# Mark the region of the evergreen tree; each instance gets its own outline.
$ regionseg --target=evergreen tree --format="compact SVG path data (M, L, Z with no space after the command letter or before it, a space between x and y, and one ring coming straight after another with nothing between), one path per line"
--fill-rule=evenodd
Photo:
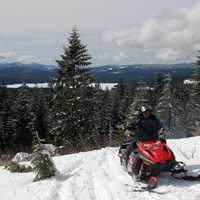
M198 60L197 61L197 68L193 75L194 78L197 82L194 84L193 84L187 105L186 114L187 130L189 134L196 135L200 135L200 56L197 56Z
M97 143L99 147L101 147L107 144L108 144L109 131L111 123L111 114L109 98L109 91L102 91L97 84L96 91L96 98L95 103L96 101L95 121L96 135L97 133L96 139L96 143Z
M38 88L34 88L35 93L33 99L33 103L32 107L34 108L33 110L34 116L35 118L33 119L34 123L35 129L39 135L40 138L42 139L46 139L47 135L47 120L48 110L46 101L45 96L43 90L42 90Z
M155 108L157 105L162 94L161 94L163 90L164 84L164 76L160 74L158 74L158 75L153 83L154 87L153 91L152 88L151 90L152 85L149 85L149 91L148 89L149 96L148 94L150 105L151 103L152 108Z
M124 82L122 81L120 81L116 87L115 85L115 89L114 87L109 94L109 103L110 115L111 119L110 124L114 131L116 131L118 126L123 123L124 115L125 117L126 108L125 95L126 91ZM125 103L125 105L122 104Z
M126 82L120 81L117 87L117 91L119 98L120 96L118 113L121 125L123 123L124 123L125 118L126 120L128 108L131 103L132 103L132 99L130 94L128 90L128 86L124 83Z
M75 147L79 144L85 145L88 142L91 146L94 142L93 134L94 128L94 115L95 109L94 94L94 90L91 85L93 79L89 75L87 71L86 67L91 64L90 61L91 57L88 55L86 46L81 43L80 36L76 29L73 30L68 40L68 46L64 47L64 54L62 55L60 60L57 60L58 67L57 70L57 76L51 83L52 88L53 92L53 103L51 117L52 119L51 134L55 143L58 144L70 143Z
M188 99L188 95L184 86L183 82L182 82L177 85L174 85L173 95L172 104L173 105L172 110L172 127L175 131L176 133L176 137L180 138L181 137L185 137L189 136L186 129L186 112Z
M196 81L200 81L200 56L197 56L197 68L193 75L193 76ZM199 52L200 54L200 51L198 51Z
M120 117L121 119L119 111L120 105L121 99L122 101L122 97L124 94L124 86L122 81L121 83L120 83L111 91L109 96L111 117L111 125L115 131L117 129L117 125L119 124L121 120L120 121Z
M173 114L172 110L173 105L172 101L173 102L172 90L171 83L172 79L170 74L166 74L164 82L165 82L161 97L160 96L158 104L156 108L156 112L157 116L161 119L167 128L171 129L173 126Z
M200 110L200 97L199 92L200 86L198 85L196 86L194 85L189 97L189 100L186 107L186 120L187 130L188 134L195 135L200 135L200 114L199 116Z
M12 107L12 103L11 98L8 92L8 89L4 86L0 86L0 149L7 150L8 150L14 147L15 137L15 121L13 117Z
M31 95L30 94L29 89L25 84L19 88L19 92L16 100L15 107L16 130L16 143L19 148L23 148L25 147L30 148L32 144L33 139L35 130L35 126L34 121L35 117L33 111L32 102L33 104L33 99Z
M31 163L33 167L33 170L36 174L34 181L38 181L49 178L56 175L57 170L48 150L47 151L43 145L39 143L40 144L34 145L34 155L32 160Z

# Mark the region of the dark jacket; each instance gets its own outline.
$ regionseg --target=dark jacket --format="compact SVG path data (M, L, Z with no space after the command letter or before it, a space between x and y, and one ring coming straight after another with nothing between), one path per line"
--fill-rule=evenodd
M159 132L162 127L161 123L160 122L156 117L156 116L152 114L149 118L145 118L143 115L140 115L133 126L136 127L136 130L135 130L138 140L143 141L147 141L159 139Z
M133 117L129 122L127 126L128 131L129 130L133 130L136 134L136 136L137 140L144 141L155 140L159 138L159 132L162 127L161 123L160 122L155 115L152 114L149 118L145 118L142 114L140 114L136 116L138 117Z

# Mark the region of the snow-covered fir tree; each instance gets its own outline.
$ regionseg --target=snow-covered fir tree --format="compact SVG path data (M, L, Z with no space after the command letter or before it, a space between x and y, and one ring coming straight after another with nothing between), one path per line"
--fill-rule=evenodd
M159 101L160 96L164 86L164 75L160 74L158 74L153 82L153 83L148 84L149 89L148 91L149 95L148 96L150 104L154 110L157 105Z
M146 91L142 89L139 89L135 94L132 102L127 109L127 117L125 121L125 128L127 128L127 127L132 125L138 117L140 114L140 109L142 105L150 105L149 103L149 99L147 99Z
M50 153L46 150L44 146L39 143L40 144L35 145L34 148L33 158L31 161L31 163L33 167L33 171L34 171L36 175L34 179L34 181L38 181L49 178L56 175L57 170L55 166L54 162L50 155Z
M187 120L186 118L186 114L188 98L188 94L187 89L183 83L184 82L179 82L174 86L172 103L173 107L172 108L172 128L174 129L175 133L175 137L181 138L179 137L185 137L190 136L190 135L186 129Z
M186 128L188 133L192 135L200 135L200 92L199 94L200 88L200 84L196 84L198 85L193 85L193 87L190 94L188 104L187 102L186 111Z
M33 139L35 130L35 126L34 121L35 118L32 105L33 101L33 99L31 95L28 87L24 84L19 89L19 93L18 95L14 107L15 105L15 110L16 130L16 143L18 147L20 149L25 147L30 148L32 144Z
M196 81L200 81L200 57L198 54L197 59L197 67L193 75L193 77ZM198 51L199 52L200 54L200 51Z
M111 116L111 108L109 98L109 91L103 91L99 86L99 84L97 84L96 87L96 98L95 96L96 101L96 105L95 120L95 129L97 146L103 147L107 143L109 135L109 131L112 119Z
M86 144L93 145L94 141L94 116L95 109L94 88L90 87L93 80L88 73L86 67L91 64L91 58L87 52L87 47L81 43L79 32L74 28L68 40L68 44L64 48L64 54L62 54L60 60L57 60L58 67L57 68L57 75L55 79L51 83L53 94L51 120L51 129L50 131L53 139L56 144L61 144L68 143L76 148L78 143L83 146Z
M33 118L35 129L39 135L41 139L46 139L47 135L47 124L48 108L46 100L46 97L43 90L38 88L34 88L33 99L32 105L34 114L34 120Z
M195 135L200 135L200 56L197 56L197 68L193 75L194 79L197 82L193 84L192 88L187 105L186 109L187 119L187 130L190 134Z
M164 85L163 89L161 93L161 97L159 98L158 105L156 107L156 113L157 115L161 120L167 128L171 129L173 126L173 111L172 113L173 106L173 102L172 89L171 84L172 78L170 74L167 74L164 79Z
M6 151L9 149L14 147L16 133L15 130L15 124L14 113L12 109L12 105L11 98L9 94L8 89L4 86L0 86L0 150L2 150Z
M117 86L113 89L109 96L110 111L111 115L111 124L114 130L116 129L118 125L122 122L125 117L126 111L126 103L127 105L126 98L126 92L125 85L123 81L120 81Z

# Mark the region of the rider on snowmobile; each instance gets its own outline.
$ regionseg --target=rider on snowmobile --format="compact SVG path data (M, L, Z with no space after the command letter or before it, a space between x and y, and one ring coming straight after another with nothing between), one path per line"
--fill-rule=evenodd
M142 107L141 105L139 112L136 113L138 114L134 114L133 118L128 122L126 130L124 135L124 139L119 151L119 156L121 153L122 148L127 150L127 156L126 154L127 160L132 151L136 148L136 143L138 140L141 141L150 141L159 139L161 134L163 133L163 129L161 123L153 113L152 107L147 105L143 105Z
M136 115L128 125L125 134L124 140L120 150L125 149L126 155L122 158L126 159L126 169L131 175L134 174L136 180L141 180L146 177L148 186L146 187L150 189L155 187L157 183L157 177L160 172L171 172L173 177L178 179L189 180L200 180L200 174L193 176L187 174L187 170L185 168L185 164L182 162L177 162L175 157L173 153L167 146L167 145L162 142L167 142L160 133L163 134L164 130L160 122L157 118L152 112L152 108L149 106L141 106L139 114ZM160 144L162 144L166 147L162 150L168 153L166 155L172 157L168 160L162 160L166 162L157 163L154 165L149 165L148 163L148 168L141 168L142 158L138 156L137 145L137 141L141 142L149 142L149 141L153 142L155 140L161 140ZM137 156L131 156L132 154ZM130 156L130 162L128 161ZM168 150L166 151L165 148Z
M155 140L159 139L159 133L162 129L162 127L161 123L158 119L153 113L151 106L141 106L140 110L140 114L136 120L134 126L136 127L135 132L136 135L138 140L140 141L144 141Z

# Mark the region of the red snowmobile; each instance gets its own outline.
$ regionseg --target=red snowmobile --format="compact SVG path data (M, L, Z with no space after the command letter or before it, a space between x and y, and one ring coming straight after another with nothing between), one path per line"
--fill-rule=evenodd
M173 153L169 147L167 145L165 141L158 140L154 141L145 141L141 142L141 141L137 142L136 148L131 153L128 158L127 163L127 169L128 173L135 177L137 180L146 181L147 185L147 189L151 189L155 187L156 187L158 179L159 174L162 172L171 172L173 176L174 175L180 174L184 174L185 175L177 176L177 178L192 180L192 178L200 180L200 176L196 177L187 176L187 171L184 167L186 165L182 162L177 162Z

